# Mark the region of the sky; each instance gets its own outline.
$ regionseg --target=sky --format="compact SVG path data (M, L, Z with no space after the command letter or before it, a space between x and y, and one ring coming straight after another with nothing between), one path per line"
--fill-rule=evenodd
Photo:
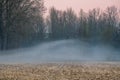
M81 9L82 9L86 12L91 9L96 8L100 8L104 10L107 6L113 6L114 5L120 9L120 0L45 0L45 5L49 11L49 8L54 6L56 9L61 10L66 10L68 8L72 7L77 14L80 10Z

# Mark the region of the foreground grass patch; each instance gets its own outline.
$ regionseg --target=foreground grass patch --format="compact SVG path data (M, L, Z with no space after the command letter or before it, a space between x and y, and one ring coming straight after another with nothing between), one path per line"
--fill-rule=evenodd
M94 63L96 64L42 64L36 65L38 64L31 65L33 64L18 65L20 64L16 65L8 65L0 64L0 80L120 80L120 65L116 64L106 64L108 63L103 64L99 63L101 64Z

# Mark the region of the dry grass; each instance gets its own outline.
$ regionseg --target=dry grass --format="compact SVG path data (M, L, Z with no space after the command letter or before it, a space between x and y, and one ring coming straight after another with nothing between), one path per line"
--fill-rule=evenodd
M105 63L101 64L102 63L98 64L97 63L93 64L84 64L86 63L82 64L83 63L79 64L52 64L54 63L50 64L49 63L47 64L42 64L36 65L38 64L31 65L33 64L15 65L10 65L0 64L0 80L120 80L120 65L116 64L109 64Z

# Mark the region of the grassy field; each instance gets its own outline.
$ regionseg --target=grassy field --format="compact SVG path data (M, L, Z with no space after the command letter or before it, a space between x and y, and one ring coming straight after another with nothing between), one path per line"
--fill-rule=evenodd
M113 63L84 63L76 64L68 63L70 64L64 63L59 64L53 63L47 63L43 64L10 64L12 65L6 64L0 64L0 80L120 80L120 65L116 63L115 64Z

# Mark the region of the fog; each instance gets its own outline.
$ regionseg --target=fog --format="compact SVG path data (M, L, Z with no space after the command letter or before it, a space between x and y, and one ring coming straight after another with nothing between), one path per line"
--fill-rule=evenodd
M14 50L12 50L0 52L0 63L33 63L50 62L58 62L56 61L62 62L69 61L67 62L72 61L77 61L75 62L84 61L119 61L120 59L120 53L119 49L115 49L115 48L109 45L97 44L93 44L95 45L90 44L90 43L77 40L57 40L59 41L55 41L45 42L33 47L20 49Z

